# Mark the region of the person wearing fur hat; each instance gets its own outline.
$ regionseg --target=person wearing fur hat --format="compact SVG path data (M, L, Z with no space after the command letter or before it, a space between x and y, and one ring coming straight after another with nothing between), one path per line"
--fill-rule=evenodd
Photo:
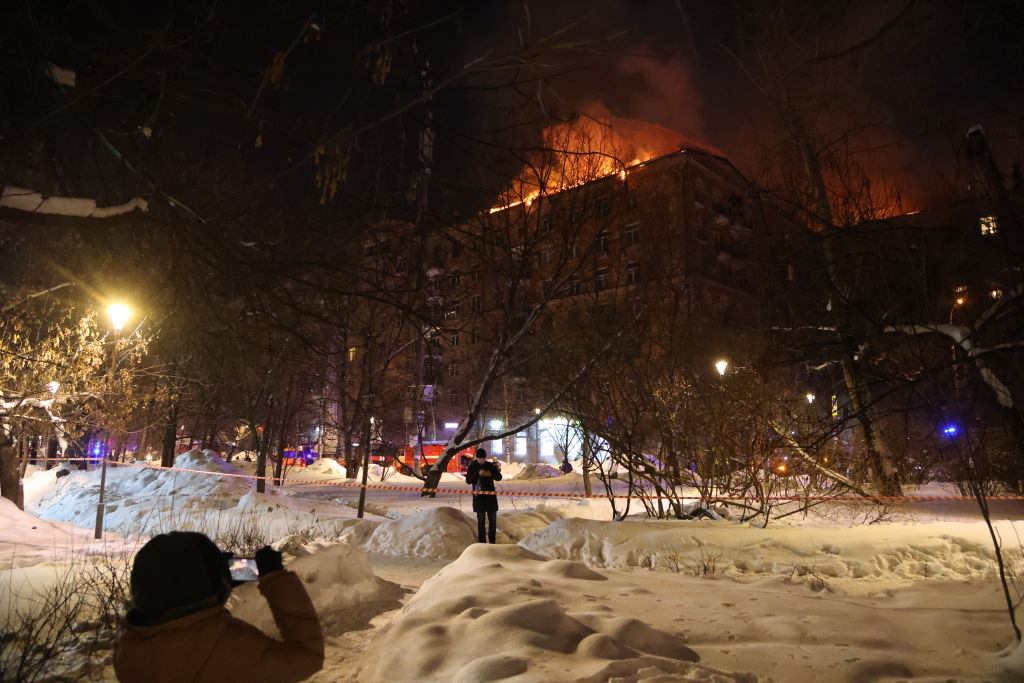
M230 554L222 553L206 535L193 532L174 532L155 536L139 550L134 561L131 576L132 604L123 625L114 656L114 669L120 681L145 681L149 683L246 681L285 682L302 681L323 668L324 642L319 618L297 574L283 569L282 554L265 545L255 556L259 577L258 588L267 600L282 639L271 638L250 624L233 617L224 606L233 587L228 565Z
M469 464L466 476L466 482L472 486L474 491L472 504L478 520L478 542L483 543L496 543L496 513L498 509L497 497L494 493L486 494L477 493L478 491L495 492L494 482L503 479L498 462L487 461L487 453L485 449L479 448L475 452L476 457L474 461ZM489 524L485 534L485 517Z

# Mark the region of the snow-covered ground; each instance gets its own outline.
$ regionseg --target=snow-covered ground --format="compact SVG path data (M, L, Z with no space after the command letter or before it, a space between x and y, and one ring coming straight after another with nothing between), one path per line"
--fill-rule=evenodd
M607 500L583 500L580 474L538 477L535 471L507 465L499 490L529 495L501 497L498 546L478 545L469 489L458 475L445 475L441 485L466 491L422 499L414 490L367 490L367 518L355 519L357 488L344 487L344 469L332 460L287 473L292 482L258 495L248 479L118 466L108 471L107 539L91 541L99 473L38 471L26 477L27 514L0 503L0 590L9 592L0 607L42 590L64 568L120 555L123 563L148 535L173 528L193 528L227 540L277 540L290 566L302 575L328 632L328 662L315 681L690 680L863 681L885 679L1024 680L1024 650L1014 644L988 533L972 501L908 503L880 510L863 504L822 504L808 513L771 520L766 528L738 521L737 509L721 509L726 519L656 521L637 516L613 523ZM993 502L993 514L1013 576L1024 574L1021 538L1024 503ZM253 585L238 588L229 607L272 634L273 623ZM226 463L210 454L179 456L178 468L235 474L252 472L249 462ZM390 473L384 484L418 487L418 480ZM918 493L932 495L952 492L936 484ZM384 471L371 467L371 483L380 484ZM543 498L540 493L565 493L568 498Z

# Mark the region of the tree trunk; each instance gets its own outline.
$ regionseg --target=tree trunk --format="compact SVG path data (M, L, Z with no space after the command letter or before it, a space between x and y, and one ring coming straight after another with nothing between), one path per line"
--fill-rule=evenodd
M0 447L0 496L12 501L20 510L24 510L24 501L22 483L19 473L19 464L16 451L13 446L13 441L7 437L0 437L4 439Z
M177 425L179 405L177 400L172 400L165 426L162 446L161 459L161 467L173 467L174 463L176 439L177 439Z
M257 476L256 485L256 491L263 494L266 490L266 479L265 479L267 468L267 458L270 440L270 434L264 433L262 438L258 439L256 475Z

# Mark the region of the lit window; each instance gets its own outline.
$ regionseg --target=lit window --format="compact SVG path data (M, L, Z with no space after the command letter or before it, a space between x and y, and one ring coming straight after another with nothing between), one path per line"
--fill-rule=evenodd
M357 348L353 346L354 347L349 347L348 352L348 359L350 362L355 360L357 349Z
M994 235L998 233L998 219L994 216L983 216L979 218L980 231L982 235L989 236Z
M1003 294L1003 290L997 288L991 290L989 294L991 299L995 300L1001 298Z

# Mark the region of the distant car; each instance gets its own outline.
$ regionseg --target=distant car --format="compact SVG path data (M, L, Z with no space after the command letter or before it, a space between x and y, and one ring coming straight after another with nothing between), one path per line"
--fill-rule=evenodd
M320 458L317 452L307 449L289 449L284 451L283 458L283 466L291 466L306 467Z

